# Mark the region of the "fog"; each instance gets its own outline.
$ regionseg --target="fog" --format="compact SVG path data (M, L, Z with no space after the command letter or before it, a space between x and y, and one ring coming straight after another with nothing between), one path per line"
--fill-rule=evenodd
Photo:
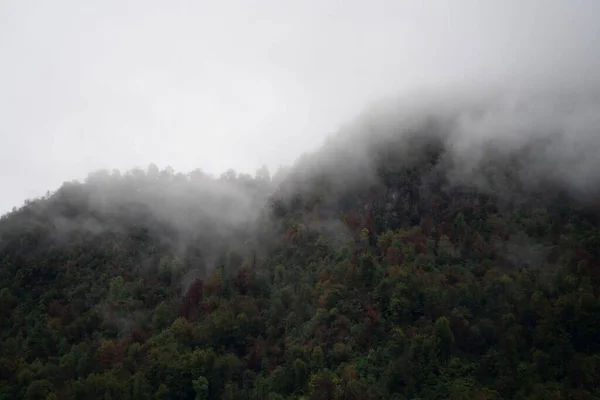
M229 168L251 173L264 163L271 168L292 164L297 157L320 146L325 139L378 99L418 90L454 87L486 94L489 87L526 91L530 88L549 88L555 93L576 88L584 92L598 85L600 24L596 23L600 5L597 1L568 1L555 0L487 2L469 1L278 1L266 0L256 4L244 1L207 2L138 0L83 3L75 1L8 1L0 6L0 169L0 213L73 179L83 179L90 172L101 168L126 170L156 162L161 168L170 165L180 172L199 168L217 175ZM501 136L519 120L515 117L494 133ZM582 115L588 128L594 120L593 112ZM572 128L582 119L570 119ZM596 130L584 131L593 137ZM487 122L498 128L498 121ZM596 168L593 162L584 168Z

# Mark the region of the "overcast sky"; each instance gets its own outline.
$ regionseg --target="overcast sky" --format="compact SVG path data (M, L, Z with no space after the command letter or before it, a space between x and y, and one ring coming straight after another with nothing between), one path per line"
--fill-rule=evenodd
M546 0L526 1L276 0L201 1L165 0L64 1L1 0L0 9L0 213L59 186L63 181L84 178L90 171L102 168L128 169L153 162L163 169L167 164L184 173L197 167L217 175L229 168L252 173L263 163L271 168L292 163L297 156L320 145L324 138L374 100L420 86L434 87L445 83L489 82L593 76L600 70L600 1Z

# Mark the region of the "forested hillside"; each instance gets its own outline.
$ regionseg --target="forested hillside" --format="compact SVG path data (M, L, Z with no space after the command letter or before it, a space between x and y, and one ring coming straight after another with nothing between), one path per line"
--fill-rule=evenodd
M329 140L318 152L304 156L284 174L272 179L264 168L254 177L230 171L217 179L196 171L186 175L151 165L147 170L92 174L85 183L73 182L2 217L0 224L0 399L8 399L408 399L600 399L600 243L596 169L598 109L562 101L541 108L539 102L436 107L435 112L416 107L409 112L395 112L394 106L367 115Z

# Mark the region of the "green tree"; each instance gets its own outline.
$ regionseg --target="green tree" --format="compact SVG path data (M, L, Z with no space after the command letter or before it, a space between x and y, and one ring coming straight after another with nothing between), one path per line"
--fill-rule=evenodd
M311 355L311 367L312 371L318 371L324 368L325 366L325 359L323 351L321 347L317 346L313 348Z
M195 399L198 400L207 400L209 397L209 383L207 379L203 376L202 376L197 379L193 381L193 384L194 390L196 394Z
M36 380L30 383L25 393L25 399L30 400L46 400L48 396L52 396L54 388L53 384L47 380Z
M452 332L448 318L444 317L441 317L436 320L434 327L434 332L439 348L440 352L443 356L447 358L451 353L454 346L455 341L454 336Z

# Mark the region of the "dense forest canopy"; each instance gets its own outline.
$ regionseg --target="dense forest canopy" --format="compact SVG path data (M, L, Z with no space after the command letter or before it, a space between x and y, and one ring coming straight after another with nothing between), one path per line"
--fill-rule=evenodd
M370 110L329 139L319 151L301 157L294 165L272 177L264 167L253 176L229 171L215 178L198 170L185 174L152 166L123 173L102 171L91 174L85 182L72 182L1 217L0 223L0 399L565 399L600 399L600 275L599 198L600 103L597 96L578 94L570 96L544 93L533 96L443 96L391 101Z

